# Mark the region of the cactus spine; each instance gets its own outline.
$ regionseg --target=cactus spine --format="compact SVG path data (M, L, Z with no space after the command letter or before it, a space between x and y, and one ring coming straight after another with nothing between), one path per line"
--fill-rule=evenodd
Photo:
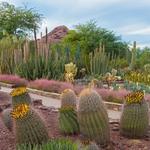
M79 131L79 127L77 119L76 106L76 97L75 93L71 90L70 89L66 89L61 95L61 107L59 111L59 124L61 132L65 134L71 134L78 133Z
M11 115L15 120L15 127L17 143L20 144L32 144L30 145L38 144L42 144L42 143L47 141L48 139L48 133L43 121L37 113L30 107L31 100L26 90L26 88L16 88L11 92L12 98L13 109L11 113Z
M12 131L13 125L13 120L11 116L11 113L12 109L10 108L5 109L2 113L2 119L6 127L11 131Z
M110 140L110 136L109 125L108 115L105 107L103 103L101 98L97 92L90 88L83 90L80 95L79 106L78 114L78 118L81 134L91 140L96 140L94 141L102 145L107 145Z
M148 106L146 102L145 101L141 103L134 103L129 105L125 104L124 107L123 112L121 117L120 126L120 131L122 135L133 138L139 138L144 136L148 130L149 123Z
M24 87L20 87L13 89L11 93L12 99L12 104L14 108L16 106L23 103L28 104L30 105L31 103L31 98L27 91L28 90Z
M36 112L34 112L30 107L26 114L23 114L26 110L20 109L13 110L12 114L15 119L15 123L16 130L15 128L16 133L16 137L18 145L19 144L32 144L30 145L37 144L42 144L42 143L47 141L48 139L48 133L42 120ZM16 115L20 113L20 116ZM21 105L16 106L18 107ZM16 112L17 111L19 112ZM21 114L22 113L22 116Z

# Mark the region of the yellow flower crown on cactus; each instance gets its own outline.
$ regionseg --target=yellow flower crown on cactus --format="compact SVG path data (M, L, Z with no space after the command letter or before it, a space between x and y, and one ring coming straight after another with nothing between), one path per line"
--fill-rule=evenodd
M14 89L13 89L11 93L10 94L12 97L21 95L27 92L27 91L26 87L19 87Z
M144 100L144 92L142 91L135 91L137 92L133 92L129 94L125 97L126 101L127 104L140 103Z
M29 105L25 104L21 104L17 106L12 110L11 115L14 119L20 119L24 117L28 114L29 110Z

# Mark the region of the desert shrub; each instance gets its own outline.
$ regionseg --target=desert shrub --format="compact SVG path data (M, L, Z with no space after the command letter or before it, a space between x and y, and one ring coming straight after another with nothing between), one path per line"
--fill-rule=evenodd
M1 74L0 77L0 82L9 83L7 84L12 84L20 86L26 86L28 82L28 81L23 78L18 77L20 76L15 75Z
M51 92L60 93L66 89L73 89L73 85L69 83L58 81L52 80L42 79L38 79L40 80L31 81L28 86L31 88L37 89L39 90L43 90L49 92Z

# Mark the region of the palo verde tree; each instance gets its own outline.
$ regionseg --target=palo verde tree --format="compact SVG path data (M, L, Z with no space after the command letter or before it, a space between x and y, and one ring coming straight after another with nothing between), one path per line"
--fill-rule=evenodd
M13 5L6 2L1 2L0 5L0 38L3 38L5 34L3 33L6 33L10 35L15 35L21 37L19 36L24 36L30 32L32 32L38 29L40 24L42 20L42 15L38 13L33 9L29 9L26 7L17 7Z

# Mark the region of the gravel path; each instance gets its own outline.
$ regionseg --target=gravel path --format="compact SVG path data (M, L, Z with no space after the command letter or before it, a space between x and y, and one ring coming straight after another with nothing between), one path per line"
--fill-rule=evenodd
M15 148L14 149L15 145L14 142L15 144L15 142L13 134L7 130L7 129L3 123L0 117L0 150L14 150Z

